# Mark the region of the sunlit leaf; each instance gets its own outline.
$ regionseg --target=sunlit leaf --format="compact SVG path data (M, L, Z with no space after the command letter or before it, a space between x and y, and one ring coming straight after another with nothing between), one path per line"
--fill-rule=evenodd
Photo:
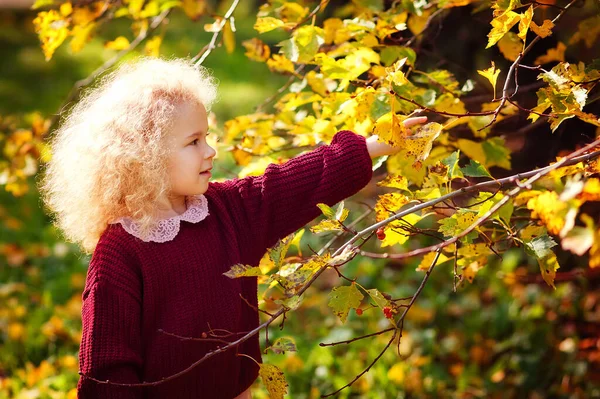
M284 373L275 365L267 364L262 363L260 366L259 374L262 379L271 399L283 399L287 392L288 384L286 381Z
M240 264L236 264L231 267L229 271L222 273L226 276L230 278L235 278L249 276L260 276L263 274L259 266L254 267L247 265Z
M462 173L466 176L473 177L492 177L485 167L476 161L471 159L469 165L467 165L461 169Z
M547 256L538 260L542 276L545 282L550 286L556 289L554 282L556 275L556 271L560 266L557 259L555 254L553 252Z
M280 337L275 340L272 345L265 350L271 349L275 354L283 354L286 352L297 352L295 341L293 337Z
M486 78L492 84L494 96L495 96L496 90L496 85L497 79L501 71L500 69L496 69L494 61L491 62L491 67L483 70L479 70L477 71L478 73Z
M162 42L162 37L160 36L154 36L154 37L147 41L145 45L145 49L144 50L146 55L154 57L158 57L160 54L160 46Z
M486 48L490 47L497 43L520 19L520 15L512 11L509 11L497 17L496 17L491 21L492 29L488 35L489 40Z
M533 18L533 7L531 4L526 11L522 14L521 15L518 28L519 30L518 37L524 41L526 40L527 33L528 31Z
M115 40L111 41L105 43L105 47L109 49L118 50L122 50L127 49L130 45L129 41L126 37L122 36L118 36Z
M500 51L507 60L512 61L516 60L523 49L523 41L519 39L518 35L512 32L508 32L497 44Z
M542 65L548 63L556 61L565 61L565 52L566 48L565 43L559 42L555 48L548 49L547 54L537 57L533 64Z
M334 287L329 296L330 300L328 304L343 323L345 323L350 309L359 307L364 296L357 288L355 283L348 286Z
M532 21L530 25L531 30L541 37L544 38L552 34L552 28L554 27L554 23L550 20L546 19L543 23L542 26L538 26L535 22Z
M253 60L261 62L265 62L269 58L271 53L269 46L257 38L253 38L248 40L243 41L242 44L246 49L245 55L249 58Z
M285 23L279 19L271 17L259 17L254 25L254 29L260 33L264 33L276 29L285 25Z

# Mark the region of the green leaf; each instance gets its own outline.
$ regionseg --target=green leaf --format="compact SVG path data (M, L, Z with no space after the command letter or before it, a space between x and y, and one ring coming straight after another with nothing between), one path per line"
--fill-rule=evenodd
M344 201L341 201L339 205L335 214L335 219L339 221L340 222L344 222L347 217L349 213L349 210L344 208Z
M530 241L525 243L525 248L527 252L539 259L546 257L553 253L550 249L558 244L549 236L549 235L545 234L534 238Z
M269 347L265 350L271 349L275 354L283 354L286 352L296 352L297 350L295 342L292 337L281 337L276 339L274 343Z
M345 323L350 309L359 307L364 296L356 287L357 286L353 283L349 286L336 287L329 293L330 300L328 304L343 323Z
M385 46L381 51L380 55L382 64L385 66L390 66L396 61L403 58L407 57L407 64L412 65L416 62L416 54L414 50L408 47L398 46Z
M386 298L383 295L379 290L375 289L368 289L367 292L379 308L383 309L385 307L390 305L390 301Z
M304 298L303 296L299 296L295 295L291 297L284 299L278 299L274 301L277 304L283 306L287 309L292 310L296 310L299 306Z
M488 177L493 178L483 165L471 159L469 165L467 165L461 169L462 173L466 176L473 177Z
M269 256L274 263L275 267L279 268L281 266L294 237L294 234L291 234L278 242L275 246L271 248L269 252Z
M318 203L317 206L322 211L323 215L329 219L335 219L335 211L325 203Z
M463 173L458 165L460 151L455 151L449 156L440 162L448 167L447 176L450 180L459 177L463 177Z
M54 0L36 0L34 4L31 7L31 9L36 9L54 4Z
M235 278L249 276L259 276L263 275L261 271L260 267L255 267L247 265L239 264L234 264L230 269L230 270L222 274L230 278Z
M439 222L440 226L438 230L440 232L446 237L453 237L458 226L458 223L456 218L450 217L448 218L443 219Z
M322 28L310 25L305 25L294 31L293 37L278 44L282 47L283 54L289 59L294 62L305 63L312 62L320 47L324 42L325 33Z
M482 148L486 158L486 167L497 166L506 169L511 169L510 158L510 151L505 145L505 140L500 137L494 137L487 140L482 143Z

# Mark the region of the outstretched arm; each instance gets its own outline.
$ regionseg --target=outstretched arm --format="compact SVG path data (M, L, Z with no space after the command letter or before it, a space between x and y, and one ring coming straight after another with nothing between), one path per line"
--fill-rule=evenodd
M330 206L356 193L368 183L372 176L372 157L394 153L401 150L376 141L377 137L367 139L350 131L339 131L334 137L330 145L324 145L314 150L296 157L282 164L270 164L262 176L250 176L243 179L235 179L221 183L213 183L215 188L221 191L229 204L233 218L237 221L240 242L252 248L253 260L260 259L265 250L273 245L279 240L300 228L321 214L317 204L324 203ZM404 122L408 126L424 122L427 118L410 118Z

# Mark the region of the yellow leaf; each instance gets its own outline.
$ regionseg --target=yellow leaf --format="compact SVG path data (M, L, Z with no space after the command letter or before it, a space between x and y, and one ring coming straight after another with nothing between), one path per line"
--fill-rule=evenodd
M488 35L489 40L486 48L489 48L498 42L520 19L520 15L512 11L509 11L495 18L491 21L492 29Z
M98 12L95 12L90 9L86 7L78 7L73 11L72 16L72 22L74 26L79 25L84 26L94 21L99 14Z
M588 113L585 113L578 110L573 110L572 113L576 115L578 118L587 123L600 127L600 118L596 115Z
M130 45L129 41L126 37L122 36L118 36L115 40L105 43L105 47L109 49L118 50L122 50L127 49Z
M527 208L532 210L532 218L539 218L544 224L551 234L558 235L565 224L565 218L567 210L567 204L564 202L559 200L558 194L553 191L548 191L530 199L527 203Z
M375 204L376 220L378 222L384 220L391 216L391 214L397 211L409 201L408 197L400 193L395 192L391 193L387 193L379 196L376 205Z
M90 39L90 35L92 31L95 27L95 23L90 23L84 26L80 25L74 26L71 33L73 37L70 43L71 50L75 53L79 52Z
M66 2L66 3L61 4L59 9L62 16L67 16L71 14L73 10L72 4L70 2Z
M398 146L405 141L410 130L403 125L403 120L407 118L398 115L392 112L388 112L377 119L375 125L374 134L392 146Z
M403 363L397 363L388 371L387 375L388 379L393 382L397 385L401 386L404 382L405 378L405 367Z
M273 163L273 161L265 157L263 157L249 164L238 172L238 177L243 178L247 176L257 176L263 174L269 164Z
M294 66L293 62L282 55L277 54L273 54L272 58L267 60L267 65L269 69L275 72L286 73L294 73Z
M406 230L410 225L414 225L419 222L422 218L422 216L415 214L410 214L405 216L400 220L393 221L386 225L384 229L385 237L381 242L381 247L385 247L390 246L397 244L404 244L410 237L410 232Z
M253 60L261 62L265 62L269 57L271 53L269 46L257 38L251 38L253 39L243 41L242 44L246 49L245 55L249 58Z
M443 93L436 101L434 107L436 111L452 113L458 114L462 114L467 113L464 103L457 97L450 93ZM468 117L463 120L468 122Z
M149 56L156 57L158 57L160 53L160 47L162 40L163 39L159 36L154 36L154 37L146 42L145 49L145 54Z
M326 219L327 220L323 220L316 225L310 228L311 232L316 234L325 232L338 231L343 231L343 228L340 222L336 220L332 220Z
M406 138L401 145L402 149L400 153L405 155L409 159L413 160L416 162L424 161L429 155L431 151L433 143L440 134L443 127L441 124L435 122L431 122L419 127L416 133L406 137Z
M408 190L408 182L405 176L389 174L385 179L377 183L378 186L397 188L403 190Z
M600 15L597 15L584 20L578 24L578 31L571 38L569 44L574 44L578 42L583 40L585 43L587 48L591 49L600 33Z
M198 19L202 15L204 11L206 2L203 0L183 0L183 7L184 11L189 18L194 21Z
M526 11L525 13L521 14L520 19L519 26L519 30L518 37L525 41L528 30L532 21L533 15L533 6L530 6Z
M582 191L579 195L582 201L600 201L600 179L596 178L591 178L586 181Z
M288 385L285 379L285 375L277 366L263 363L259 365L260 367L259 373L269 393L269 397L272 399L283 399L285 394L287 394L287 389Z
M270 17L259 17L254 25L254 29L260 33L265 33L280 27L284 26L286 24L281 20L276 18Z
M427 271L431 265L436 255L436 252L430 252L424 256L422 260L416 269L418 271ZM443 254L441 252L437 262L438 265L448 260L449 258Z
M423 30L428 22L430 16L433 12L433 8L429 8L423 11L422 11L421 15L411 14L407 25L409 29L413 35L419 35Z
M556 275L556 271L560 266L554 253L552 253L545 257L538 260L543 279L550 286L556 289L554 282Z
M551 20L547 19L543 22L542 26L538 26L535 22L532 21L530 25L531 30L535 33L542 38L544 38L552 34L551 30L554 26L554 24Z
M494 61L491 61L491 67L487 69L477 71L479 74L483 76L489 80L493 87L494 97L496 96L496 82L501 70L500 69L496 69Z
M548 63L555 61L559 61L561 62L565 61L564 55L565 55L566 46L563 42L559 42L556 48L548 50L546 54L538 57L535 59L534 64L540 65Z
M471 283L473 283L474 278L478 271L483 268L483 265L480 265L479 261L473 261L475 262L470 262L463 270L463 274L466 279Z
M50 10L46 12L40 12L33 21L35 31L39 36L40 40L42 43L42 49L45 55L46 61L49 61L57 48L62 44L69 34L69 23L55 10Z
M294 2L284 2L282 6L277 9L278 16L285 22L298 23L308 14L309 10L308 8Z
M226 50L230 55L235 49L235 37L230 20L228 20L225 25L223 33L223 38L226 49Z
M347 41L351 38L351 33L344 25L343 21L338 18L330 18L324 21L323 26L325 34L325 43L328 44L334 43L335 44L339 44L343 43Z
M511 61L515 61L523 49L523 41L520 40L518 35L512 32L508 32L497 44L500 51L506 59ZM494 104L496 106L498 105Z

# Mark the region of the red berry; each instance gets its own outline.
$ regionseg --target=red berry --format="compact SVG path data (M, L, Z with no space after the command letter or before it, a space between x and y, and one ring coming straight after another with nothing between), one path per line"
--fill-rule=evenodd
M363 310L359 308L356 308L355 310L357 315L360 316L363 314Z
M379 227L376 232L377 238L380 240L384 240L386 236L383 227Z
M383 308L383 312L386 318L391 319L393 315L392 313L392 309L389 307L387 306Z

